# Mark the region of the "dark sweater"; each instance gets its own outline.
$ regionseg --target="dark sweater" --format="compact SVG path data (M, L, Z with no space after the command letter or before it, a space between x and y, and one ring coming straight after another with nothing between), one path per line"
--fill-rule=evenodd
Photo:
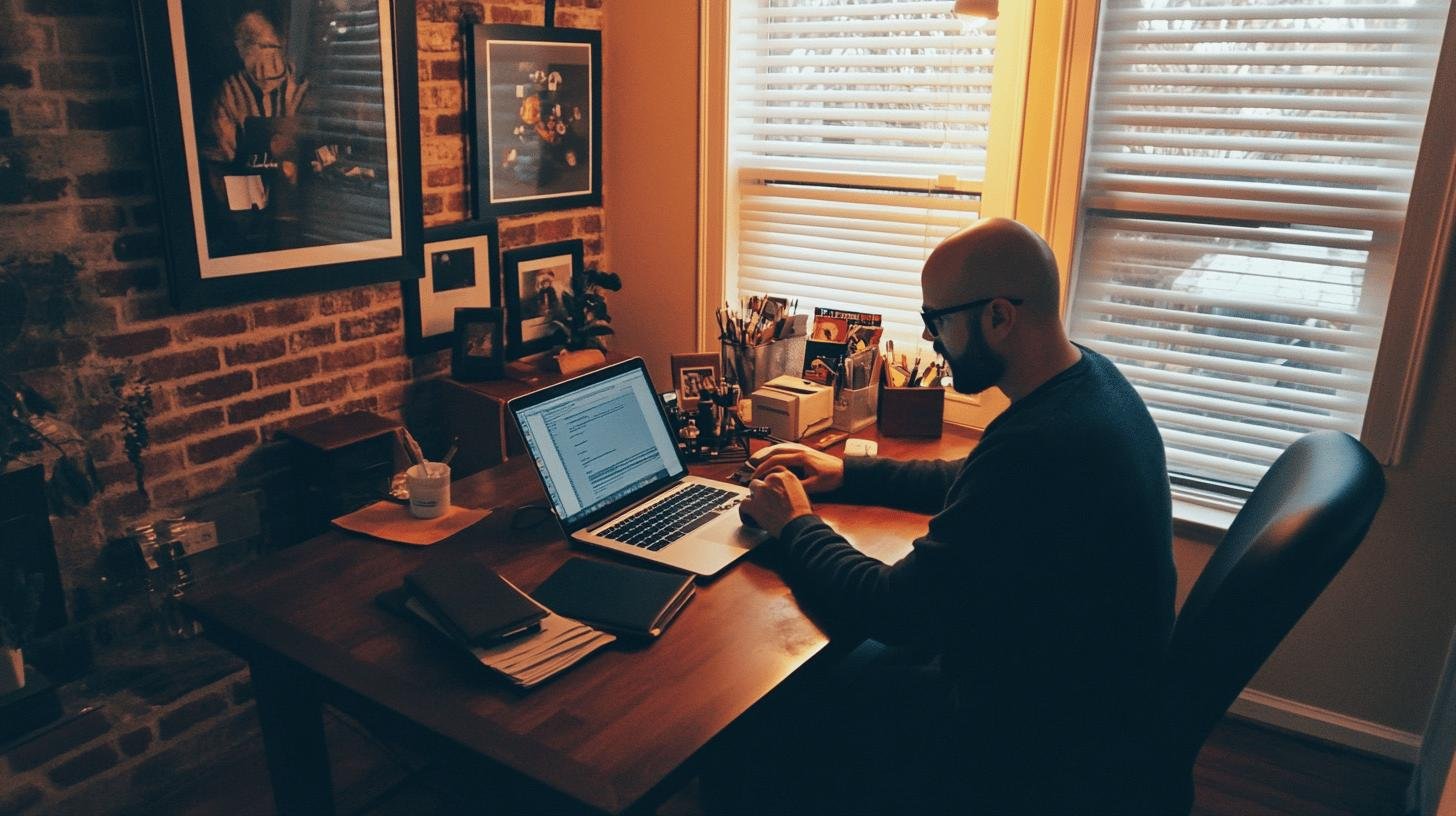
M827 614L832 624L852 626L884 643L923 646L938 657L955 690L954 712L968 774L1005 793L1030 784L1057 801L1056 789L1078 790L1089 777L1105 777L1111 766L1123 766L1172 628L1175 579L1171 550L1170 492L1161 438L1140 398L1111 362L1084 348L1081 360L1012 405L987 427L978 445L963 462L848 459L843 488L826 501L880 504L934 514L909 556L890 566L858 552L816 515L803 516L786 526L777 546L785 578L812 608Z

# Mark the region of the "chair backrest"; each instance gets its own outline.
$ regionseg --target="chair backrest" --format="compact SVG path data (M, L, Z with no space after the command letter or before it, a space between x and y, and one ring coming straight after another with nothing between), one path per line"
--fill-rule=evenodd
M1348 559L1363 538L1384 496L1385 480L1378 462L1358 441L1343 433L1322 430L1299 438L1272 464L1240 511L1192 589L1177 618L1165 665L1162 693L1165 757L1189 768L1213 727L1265 660Z

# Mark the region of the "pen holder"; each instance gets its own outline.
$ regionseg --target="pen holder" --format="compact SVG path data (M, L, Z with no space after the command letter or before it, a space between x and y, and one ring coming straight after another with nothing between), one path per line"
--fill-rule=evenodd
M894 387L884 386L879 398L878 427L881 435L895 437L917 437L936 438L942 436L945 393L942 387Z
M799 376L802 370L808 337L800 335L784 338L757 346L750 346L729 342L722 342L721 361L724 375L729 381L739 385L744 396L749 394L771 379L784 374Z
M879 389L873 386L857 389L844 389L835 397L832 428L854 433L875 421L879 400Z
M450 469L447 464L436 462L429 462L412 466L406 470L406 481L409 491L409 509L411 514L419 518L434 518L445 514L451 506L450 485Z

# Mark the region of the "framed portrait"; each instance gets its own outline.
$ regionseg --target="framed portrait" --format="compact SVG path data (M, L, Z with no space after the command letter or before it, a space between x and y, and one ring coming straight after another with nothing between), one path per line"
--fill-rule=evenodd
M134 0L139 27L172 302L182 309L420 277L421 202L414 3L388 0Z
M508 25L475 25L470 38L470 89L474 116L473 185L476 214L481 217L597 205L601 204L601 36L600 31Z
M507 355L512 360L546 350L556 344L559 329L552 325L561 313L564 295L570 291L572 279L584 272L584 246L580 238L526 248L507 251L504 255L504 271L508 332Z
M705 390L713 393L721 379L721 371L718 354L713 352L672 354L670 360L672 379L680 408L683 412L691 412L697 410L700 393Z
M498 379L503 376L505 359L504 328L504 311L498 307L461 307L454 309L452 355L452 377L457 380L468 381Z
M464 307L501 307L496 222L492 219L484 222L472 222L427 229L424 236L423 259L424 277L401 283L403 300L406 347L409 354L419 354L451 347L457 309Z

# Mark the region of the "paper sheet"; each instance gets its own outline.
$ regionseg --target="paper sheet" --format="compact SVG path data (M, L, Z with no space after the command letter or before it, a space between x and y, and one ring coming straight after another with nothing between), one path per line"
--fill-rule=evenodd
M335 519L331 522L341 529L389 541L416 546L427 546L438 542L476 523L490 514L490 509L475 509L453 506L441 516L430 519L421 519L413 516L406 505L382 500Z

